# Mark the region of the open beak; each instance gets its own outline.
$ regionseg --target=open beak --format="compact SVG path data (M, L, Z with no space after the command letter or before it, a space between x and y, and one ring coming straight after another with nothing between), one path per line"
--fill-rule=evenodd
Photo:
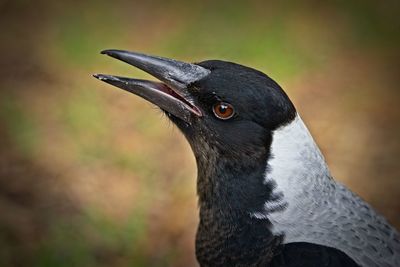
M158 82L129 78L100 74L94 74L93 76L100 80L142 97L143 98L156 105L165 111L177 117L190 124L192 115L202 117L202 112L195 104L188 90L189 85L207 76L211 71L197 65L160 57L146 55L138 53L119 50L105 50L100 53L102 53L123 61L140 69L150 74L162 82Z

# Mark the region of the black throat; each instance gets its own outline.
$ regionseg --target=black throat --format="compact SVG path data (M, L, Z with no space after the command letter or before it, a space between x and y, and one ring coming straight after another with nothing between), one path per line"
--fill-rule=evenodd
M266 163L269 156L269 149L272 137L268 136L262 149L253 149L250 145L247 150L242 150L236 155L231 151L225 151L216 145L208 143L205 139L190 143L197 145L193 149L195 153L198 167L198 176L197 189L199 198L200 220L196 238L196 256L201 266L265 266L271 259L276 249L282 241L282 237L273 235L271 231L271 222L267 219L258 219L251 215L255 212L262 212L266 201L279 201L280 196L273 194L274 184L265 182Z

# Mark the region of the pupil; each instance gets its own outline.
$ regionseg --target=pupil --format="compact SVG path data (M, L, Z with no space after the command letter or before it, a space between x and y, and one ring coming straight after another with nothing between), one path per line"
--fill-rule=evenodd
M219 109L220 111L220 113L225 113L227 109L227 106L223 105L221 105Z

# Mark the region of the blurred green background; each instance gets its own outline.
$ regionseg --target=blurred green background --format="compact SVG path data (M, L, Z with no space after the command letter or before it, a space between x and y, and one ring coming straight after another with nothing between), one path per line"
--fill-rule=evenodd
M194 239L198 217L195 190L196 166L189 147L182 136L157 109L137 97L97 81L90 74L99 72L137 77L149 77L129 66L98 53L103 49L112 48L131 50L189 61L201 61L207 59L223 59L248 65L264 71L280 83L292 99L325 155L334 176L368 201L394 225L400 228L400 141L399 83L400 79L400 26L399 1L217 1L51 1L0 0L1 53L0 72L0 266L183 266L197 266L194 254Z

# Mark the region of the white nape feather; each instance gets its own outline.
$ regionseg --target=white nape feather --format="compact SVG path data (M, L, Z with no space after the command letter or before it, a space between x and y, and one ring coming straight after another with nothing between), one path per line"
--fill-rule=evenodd
M284 234L284 243L299 242L307 242L331 247L341 250L362 266L400 266L400 250L399 235L396 230L389 225L384 218L379 215L367 204L344 186L333 180L323 157L304 123L298 114L292 122L274 131L271 149L271 157L267 163L266 180L276 184L275 192L284 196L282 202L266 202L264 211L253 213L252 216L259 219L268 218L273 226L272 231L277 234ZM286 205L285 209L273 209L278 205Z

